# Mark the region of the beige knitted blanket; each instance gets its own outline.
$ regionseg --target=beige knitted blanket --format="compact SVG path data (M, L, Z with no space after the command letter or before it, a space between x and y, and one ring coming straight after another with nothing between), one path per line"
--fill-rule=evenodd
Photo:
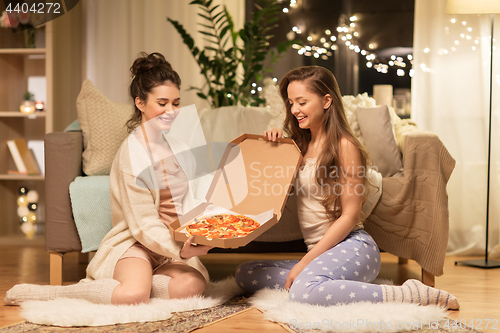
M377 205L365 223L365 229L375 240L380 248L399 257L413 259L425 270L436 276L442 275L448 240L449 224L448 199L446 185L455 165L455 161L436 134L418 129L409 121L403 122L396 127L396 134L400 148L403 154L404 175L387 178L383 178L383 193Z

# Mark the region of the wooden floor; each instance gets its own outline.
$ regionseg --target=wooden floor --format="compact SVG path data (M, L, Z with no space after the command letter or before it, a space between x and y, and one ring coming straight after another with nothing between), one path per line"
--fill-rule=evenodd
M492 269L486 270L458 265L454 261L464 259L457 257L447 257L445 264L445 275L436 278L436 287L447 290L457 297L461 305L461 311L449 311L449 317L470 323L472 319L475 325L483 323L481 331L486 332L500 332L500 269ZM0 294L3 299L6 291L16 283L26 283L49 284L49 258L43 247L43 239L28 241L20 239L0 239ZM287 330L279 325L265 320L263 314L255 308L197 330L197 333L236 331L241 332L287 332ZM242 262L258 258L298 258L298 254L276 254L272 255L244 254L210 254L201 258L214 280L233 274L235 267ZM382 269L379 277L393 280L395 284L400 284L409 278L420 278L420 267L412 261L405 265L398 265L398 258L386 253L382 253ZM74 283L84 276L85 264L80 264L76 252L65 255L63 276L65 283ZM19 314L19 307L8 306L2 305L0 309L0 328L23 321ZM497 320L496 329L485 329L486 319Z

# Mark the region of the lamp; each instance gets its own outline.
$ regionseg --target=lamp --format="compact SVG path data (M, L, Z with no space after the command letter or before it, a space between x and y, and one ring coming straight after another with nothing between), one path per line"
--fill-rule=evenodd
M495 14L500 12L500 0L448 0L446 14L491 14L491 50L490 73L489 110L489 114L488 151L487 184L486 225L486 235L485 258L483 259L459 261L455 262L456 266L458 263L469 266L483 268L500 268L500 261L488 260L489 219L490 185L491 151L492 111L492 98L493 52L494 15Z

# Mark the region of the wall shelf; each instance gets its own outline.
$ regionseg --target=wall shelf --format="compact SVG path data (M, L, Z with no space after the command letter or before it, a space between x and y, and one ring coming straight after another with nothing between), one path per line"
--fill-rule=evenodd
M44 112L37 112L29 114L20 112L21 111L0 111L0 118L5 117L22 117L26 118L33 119L40 117L46 117L46 113Z
M42 175L25 175L7 174L0 174L0 180L28 180L41 181L45 180L45 177Z
M53 63L52 22L48 22L44 28L39 29L37 41L39 48L23 48L22 34L13 33L7 29L0 29L0 92L0 203L0 237L9 237L24 236L19 227L19 218L17 214L17 200L19 196L18 190L22 186L38 192L39 196L37 214L37 223L43 224L45 220L45 175L26 175L8 172L12 170L18 170L7 145L7 141L23 138L27 142L34 140L39 141L43 140L46 133L52 132L53 124ZM44 111L27 114L19 111L19 107L22 101L24 93L28 90L28 78L44 76L46 84L46 100L44 100Z
M36 54L45 54L46 52L46 48L0 48L0 54L21 54L25 55Z

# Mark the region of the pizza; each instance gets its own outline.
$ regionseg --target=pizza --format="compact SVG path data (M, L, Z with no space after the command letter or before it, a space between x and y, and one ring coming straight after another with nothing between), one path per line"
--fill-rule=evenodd
M195 218L194 221L186 226L186 232L188 236L197 235L205 236L207 238L220 238L224 239L242 237L247 235L260 226L258 222L250 218L243 215L217 214L218 215L204 216L199 218Z

